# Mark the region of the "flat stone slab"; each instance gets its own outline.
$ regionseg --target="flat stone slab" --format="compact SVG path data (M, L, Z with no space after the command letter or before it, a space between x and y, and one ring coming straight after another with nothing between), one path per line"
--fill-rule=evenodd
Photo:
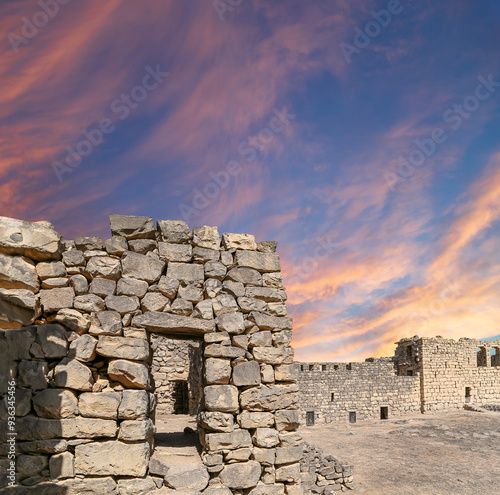
M133 326L143 327L150 331L158 332L162 332L190 334L203 334L215 331L215 320L207 320L188 317L161 312L157 312L151 311L133 318Z

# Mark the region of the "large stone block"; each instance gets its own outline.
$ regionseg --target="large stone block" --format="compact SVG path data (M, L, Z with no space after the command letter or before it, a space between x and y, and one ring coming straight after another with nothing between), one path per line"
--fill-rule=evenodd
M150 217L132 216L112 214L110 216L110 223L111 231L113 236L119 236L123 237L127 240L140 239L155 239L156 235L153 219Z
M74 359L65 358L54 368L54 382L57 387L61 387L84 391L91 391L94 381L90 369L79 361Z
M150 386L150 379L148 367L145 364L137 362L122 360L118 359L110 362L108 368L108 374L111 379L119 382L128 388L148 389Z
M193 235L192 231L188 227L187 223L181 220L157 220L157 226L163 240L170 243L187 243L192 239Z
M82 315L79 311L72 309L65 308L58 311L58 312L54 320L81 335L85 333L89 329L90 325L90 320L87 315Z
M34 361L21 361L19 364L19 368L18 385L22 388L29 388L33 390L42 390L47 388L48 384L47 380L48 366L48 362Z
M59 424L54 427L59 429L59 436L66 438L85 438L116 437L118 431L118 427L116 421L101 419L77 417L58 420Z
M260 479L262 469L260 463L253 461L249 461L247 462L237 463L226 465L220 474L220 479L223 484L231 489L246 489L251 488L257 485Z
M253 347L252 352L254 358L257 362L275 365L285 364L289 364L293 363L294 353L293 348L289 347Z
M275 447L280 443L278 431L273 428L256 428L252 436L252 440L254 444L258 447L265 448L270 448Z
M5 217L0 217L0 253L11 255L21 255L37 261L60 260L63 249L63 245L61 236L48 226Z
M210 385L205 387L204 392L205 405L206 409L210 411L233 412L238 412L239 408L238 399L238 389L231 385Z
M170 262L190 262L192 258L192 246L189 244L179 244L163 242L159 242L158 245L158 251L159 257Z
M300 365L297 363L293 363L291 364L282 364L275 367L275 377L276 381L296 381L299 376Z
M54 261L50 262L41 262L36 265L36 269L38 276L42 281L49 278L66 277L67 275L66 268L64 264L60 261Z
M143 280L139 280L132 278L121 278L117 284L117 295L132 296L136 296L142 298L146 295L148 288L148 283Z
M88 362L93 360L96 355L97 339L88 334L84 334L74 340L70 343L68 356L76 359L83 362Z
M56 479L73 478L75 474L74 469L74 455L69 452L65 452L51 456L49 462L50 478Z
M275 421L274 415L269 412L252 412L244 410L238 417L238 422L241 428L249 429L270 427L274 425Z
M219 344L208 344L205 349L205 357L226 358L234 358L243 357L245 354L245 350L238 347L234 346Z
M240 396L240 403L242 408L252 411L274 411L278 409L285 409L296 404L298 399L298 394L299 388L297 384L287 386L273 386L261 385L243 391Z
M224 248L228 250L233 248L238 249L253 250L257 250L257 245L254 236L249 234L242 234L224 233L222 236L222 241Z
M275 413L275 420L276 428L280 431L293 430L297 429L300 425L300 412L297 410L277 410Z
M217 250L220 248L221 240L218 231L218 227L201 226L203 227L195 227L193 230L193 245L198 246L204 248Z
M276 481L279 481L291 483L298 483L300 480L300 466L299 462L294 464L287 464L276 468Z
M211 412L207 411L202 411L199 416L199 424L206 429L218 432L222 432L229 433L234 430L234 418L232 414L215 411Z
M284 289L278 289L267 287L247 287L245 290L245 294L247 297L254 298L268 302L282 302L287 300L287 296Z
M266 484L260 480L256 487L249 491L247 495L285 495L285 485L281 483Z
M151 439L154 436L156 429L151 419L146 419L144 420L126 420L121 422L118 437L119 440L127 442L131 442Z
M127 337L100 336L97 346L97 353L105 357L118 358L132 360L146 360L149 356L149 345L147 340L137 338Z
M30 413L31 409L32 390L16 388L15 391L15 417L21 417L25 416ZM6 421L9 414L9 406L8 401L11 397L6 394L0 402L0 420Z
M245 430L236 430L230 433L207 433L205 437L205 442L209 451L222 451L233 450L243 448L248 448L252 446L252 440L249 431Z
M0 289L0 328L8 328L12 329L19 328L23 326L31 325L41 313L39 303L35 294L29 290L25 289Z
M283 330L292 330L293 326L293 322L292 318L288 317L281 317L271 316L264 313L256 312L251 312L251 318L259 328L261 330L270 330L274 331Z
M148 415L150 410L149 403L150 401L148 392L144 390L124 390L122 393L122 399L118 411L118 415L119 419L145 419Z
M39 282L34 262L28 258L20 256L13 256L5 255L0 253L0 288L11 289L25 289L34 292L38 291L39 287Z
M47 312L55 312L60 310L64 308L72 308L75 297L75 293L73 287L66 287L64 288L58 288L40 291L40 301L44 311Z
M230 379L231 375L231 367L230 360L226 359L208 358L205 362L205 379L207 384L229 384Z
M76 396L72 391L63 389L47 389L38 393L33 398L33 405L38 416L51 419L64 418L73 417L78 414L78 400Z
M203 283L205 275L203 265L199 264L193 264L181 263L169 262L167 269L167 278L175 279L188 284L191 283Z
M78 401L79 414L84 417L108 419L118 419L118 410L121 400L121 394L117 392L109 392L93 393L89 392L80 394Z
M161 312L148 312L142 315L134 316L133 323L134 326L143 327L150 331L159 332L179 333L188 334L202 334L215 331L215 320L206 320L197 318L193 318Z
M110 295L105 298L105 303L108 310L117 312L122 316L128 313L134 313L140 309L140 304L139 299L135 296L116 296Z
M75 473L78 474L94 476L104 476L108 475L121 476L143 477L146 473L148 466L150 454L150 448L147 442L129 444L117 441L107 441L103 442L94 442L75 446Z
M66 338L66 333L63 327L58 324L46 324L42 325L37 325L37 333L36 342L40 347L44 356L48 358L58 358L66 356L68 344Z
M145 281L149 283L152 283L159 280L165 266L165 262L154 257L132 252L128 252L126 258L122 259L122 271L123 277L132 278Z
M276 450L276 464L280 465L281 464L289 464L293 463L298 462L302 459L303 453L303 446L297 446L293 447L278 447Z
M118 495L117 485L113 478L109 477L102 477L98 478L74 478L65 480L59 484L64 488L64 491L59 495Z
M154 481L151 477L149 477L142 479L120 479L118 482L119 495L149 495L153 494L157 491L157 487Z
M257 385L261 383L261 372L260 365L255 361L248 361L234 366L232 376L232 383L237 386L248 386Z
M172 464L165 476L165 483L174 490L200 492L207 486L210 478L206 467L195 463L185 463L181 464Z
M237 250L235 254L235 261L237 266L254 269L260 272L276 272L280 271L279 255L275 253L263 253L255 251L245 250Z
M262 286L262 276L260 272L251 268L241 267L236 267L229 270L226 278L235 282L239 282L247 285L258 286Z
M245 328L244 319L242 313L236 312L232 312L230 313L222 314L216 317L217 328L221 331L226 331L233 334L240 334L244 332Z

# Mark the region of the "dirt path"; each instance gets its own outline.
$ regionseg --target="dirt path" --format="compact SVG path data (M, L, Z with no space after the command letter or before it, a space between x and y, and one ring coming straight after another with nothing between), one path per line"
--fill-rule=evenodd
M500 413L459 412L411 416L402 420L366 421L354 425L342 424L319 425L302 428L304 440L321 448L327 453L354 465L355 493L369 495L494 495L500 493Z

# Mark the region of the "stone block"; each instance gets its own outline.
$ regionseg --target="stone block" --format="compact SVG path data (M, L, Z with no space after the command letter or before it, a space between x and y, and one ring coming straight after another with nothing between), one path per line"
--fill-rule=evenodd
M11 289L23 289L35 292L39 290L39 282L37 273L34 262L28 258L20 256L13 256L5 255L0 253L0 288Z
M74 467L74 455L69 452L63 452L50 457L49 463L50 477L56 479L72 478L75 476Z
M257 362L275 365L285 364L289 364L293 363L294 353L293 348L289 347L253 347L252 352L254 358Z
M174 490L183 491L189 491L200 492L207 486L210 478L206 467L195 463L184 463L180 464L172 464L169 468L167 473L165 476L165 483Z
M226 465L220 474L221 483L231 489L246 489L254 487L258 484L261 474L261 465L255 461L249 461L247 462L237 463Z
M251 268L241 267L235 267L228 271L226 278L235 282L239 282L245 285L262 286L262 276L260 272Z
M165 266L165 262L152 256L143 255L138 253L128 252L127 256L121 261L122 265L122 271L123 277L143 280L151 284L159 280Z
M205 278L203 265L199 264L193 264L181 263L169 262L167 269L167 278L175 279L188 284L191 283L203 283Z
M110 223L111 231L113 236L119 236L123 237L127 240L140 239L155 239L156 235L153 220L151 217L132 216L111 214L110 217Z
M279 435L277 430L273 428L256 428L252 436L252 440L254 445L258 447L265 448L269 448L276 447L279 443Z
M75 297L75 293L73 287L68 287L64 288L58 288L47 290L40 290L40 301L44 311L49 313L52 312L56 312L64 308L72 308Z
M233 249L256 250L257 246L254 236L249 234L240 234L224 233L222 236L222 241L223 245L226 250Z
M275 422L275 418L273 414L269 412L252 412L244 410L238 417L238 423L241 428L250 429L258 428L262 428L274 426Z
M186 222L179 220L157 220L158 231L160 232L163 241L170 243L181 243L181 244L190 242L193 236L192 232L189 228Z
M151 419L145 419L143 420L126 420L121 422L118 437L119 440L127 442L132 442L151 439L154 436L156 429Z
M81 393L78 399L78 406L81 416L91 418L114 419L118 419L118 410L121 400L121 394L117 392L103 392L97 393L94 392L90 393Z
M232 383L237 386L250 386L257 385L261 383L261 372L260 365L255 361L248 361L234 366L232 376Z
M199 424L203 427L208 430L219 432L229 433L234 430L234 418L232 414L215 411L202 411L199 415Z
M238 412L239 408L238 399L238 389L231 385L210 385L205 387L204 392L205 408L210 411L233 412Z
M222 451L233 450L241 448L247 448L252 447L252 440L250 434L247 430L236 430L230 433L207 433L205 437L206 445L209 451Z
M75 297L74 304L74 308L80 311L89 312L94 312L105 311L106 307L103 299L98 296L94 294L86 294L84 295L80 295Z
M97 346L97 353L105 357L116 358L131 360L146 360L149 356L149 344L147 340L136 338L108 336L100 336Z
M208 358L205 362L205 379L207 384L229 384L230 379L231 375L231 367L230 360L226 359Z
M75 359L64 358L54 369L54 382L56 387L67 388L84 391L91 391L94 381L90 369L79 361Z
M111 379L120 383L127 388L149 389L150 385L150 379L148 367L142 363L118 359L110 362L108 368L108 374Z
M204 248L217 250L220 249L221 239L219 235L217 227L201 226L203 227L195 227L193 230L193 245L198 246Z
M139 327L143 327L150 331L159 332L179 333L188 334L202 334L215 331L215 321L188 317L161 312L148 312L142 315L133 317L133 325Z
M158 249L159 257L167 261L172 262L190 262L192 258L192 246L189 244L178 244L174 243L160 242L158 245Z
M33 396L33 406L38 416L51 419L64 418L73 417L78 414L78 400L76 396L72 391L63 389L46 389Z

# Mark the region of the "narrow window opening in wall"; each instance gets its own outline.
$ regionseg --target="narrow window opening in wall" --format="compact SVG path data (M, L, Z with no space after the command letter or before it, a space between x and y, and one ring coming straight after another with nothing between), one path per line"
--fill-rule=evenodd
M309 365L309 371L313 371L314 367L314 365Z
M300 365L300 371L303 372L304 370L304 366L302 365Z
M407 371L407 376L413 376L413 370L409 369Z
M349 423L353 423L352 424L356 423L356 412L349 412Z
M471 387L466 387L465 390L465 402L468 403L470 402L471 398Z
M491 366L494 367L500 367L500 347L495 347L490 350L491 357Z
M410 345L406 347L406 354L408 358L411 358L412 356L412 346Z
M335 399L335 393L331 393L331 401L334 401Z
M380 419L383 420L387 420L389 416L388 407L386 406L384 406L380 408Z
M315 419L315 415L314 411L309 411L307 412L306 413L306 426L314 426Z
M174 413L175 414L189 414L189 396L188 385L187 381L174 381L173 384Z
M327 365L322 365L322 371L326 371L327 369Z
M486 359L486 348L484 347L480 347L478 348L477 349L477 366L480 367L486 367L487 364Z
M334 370L338 370L339 366L338 365L334 365Z
M349 362L346 366L346 370L349 370L349 372L352 368L351 362L350 364Z

